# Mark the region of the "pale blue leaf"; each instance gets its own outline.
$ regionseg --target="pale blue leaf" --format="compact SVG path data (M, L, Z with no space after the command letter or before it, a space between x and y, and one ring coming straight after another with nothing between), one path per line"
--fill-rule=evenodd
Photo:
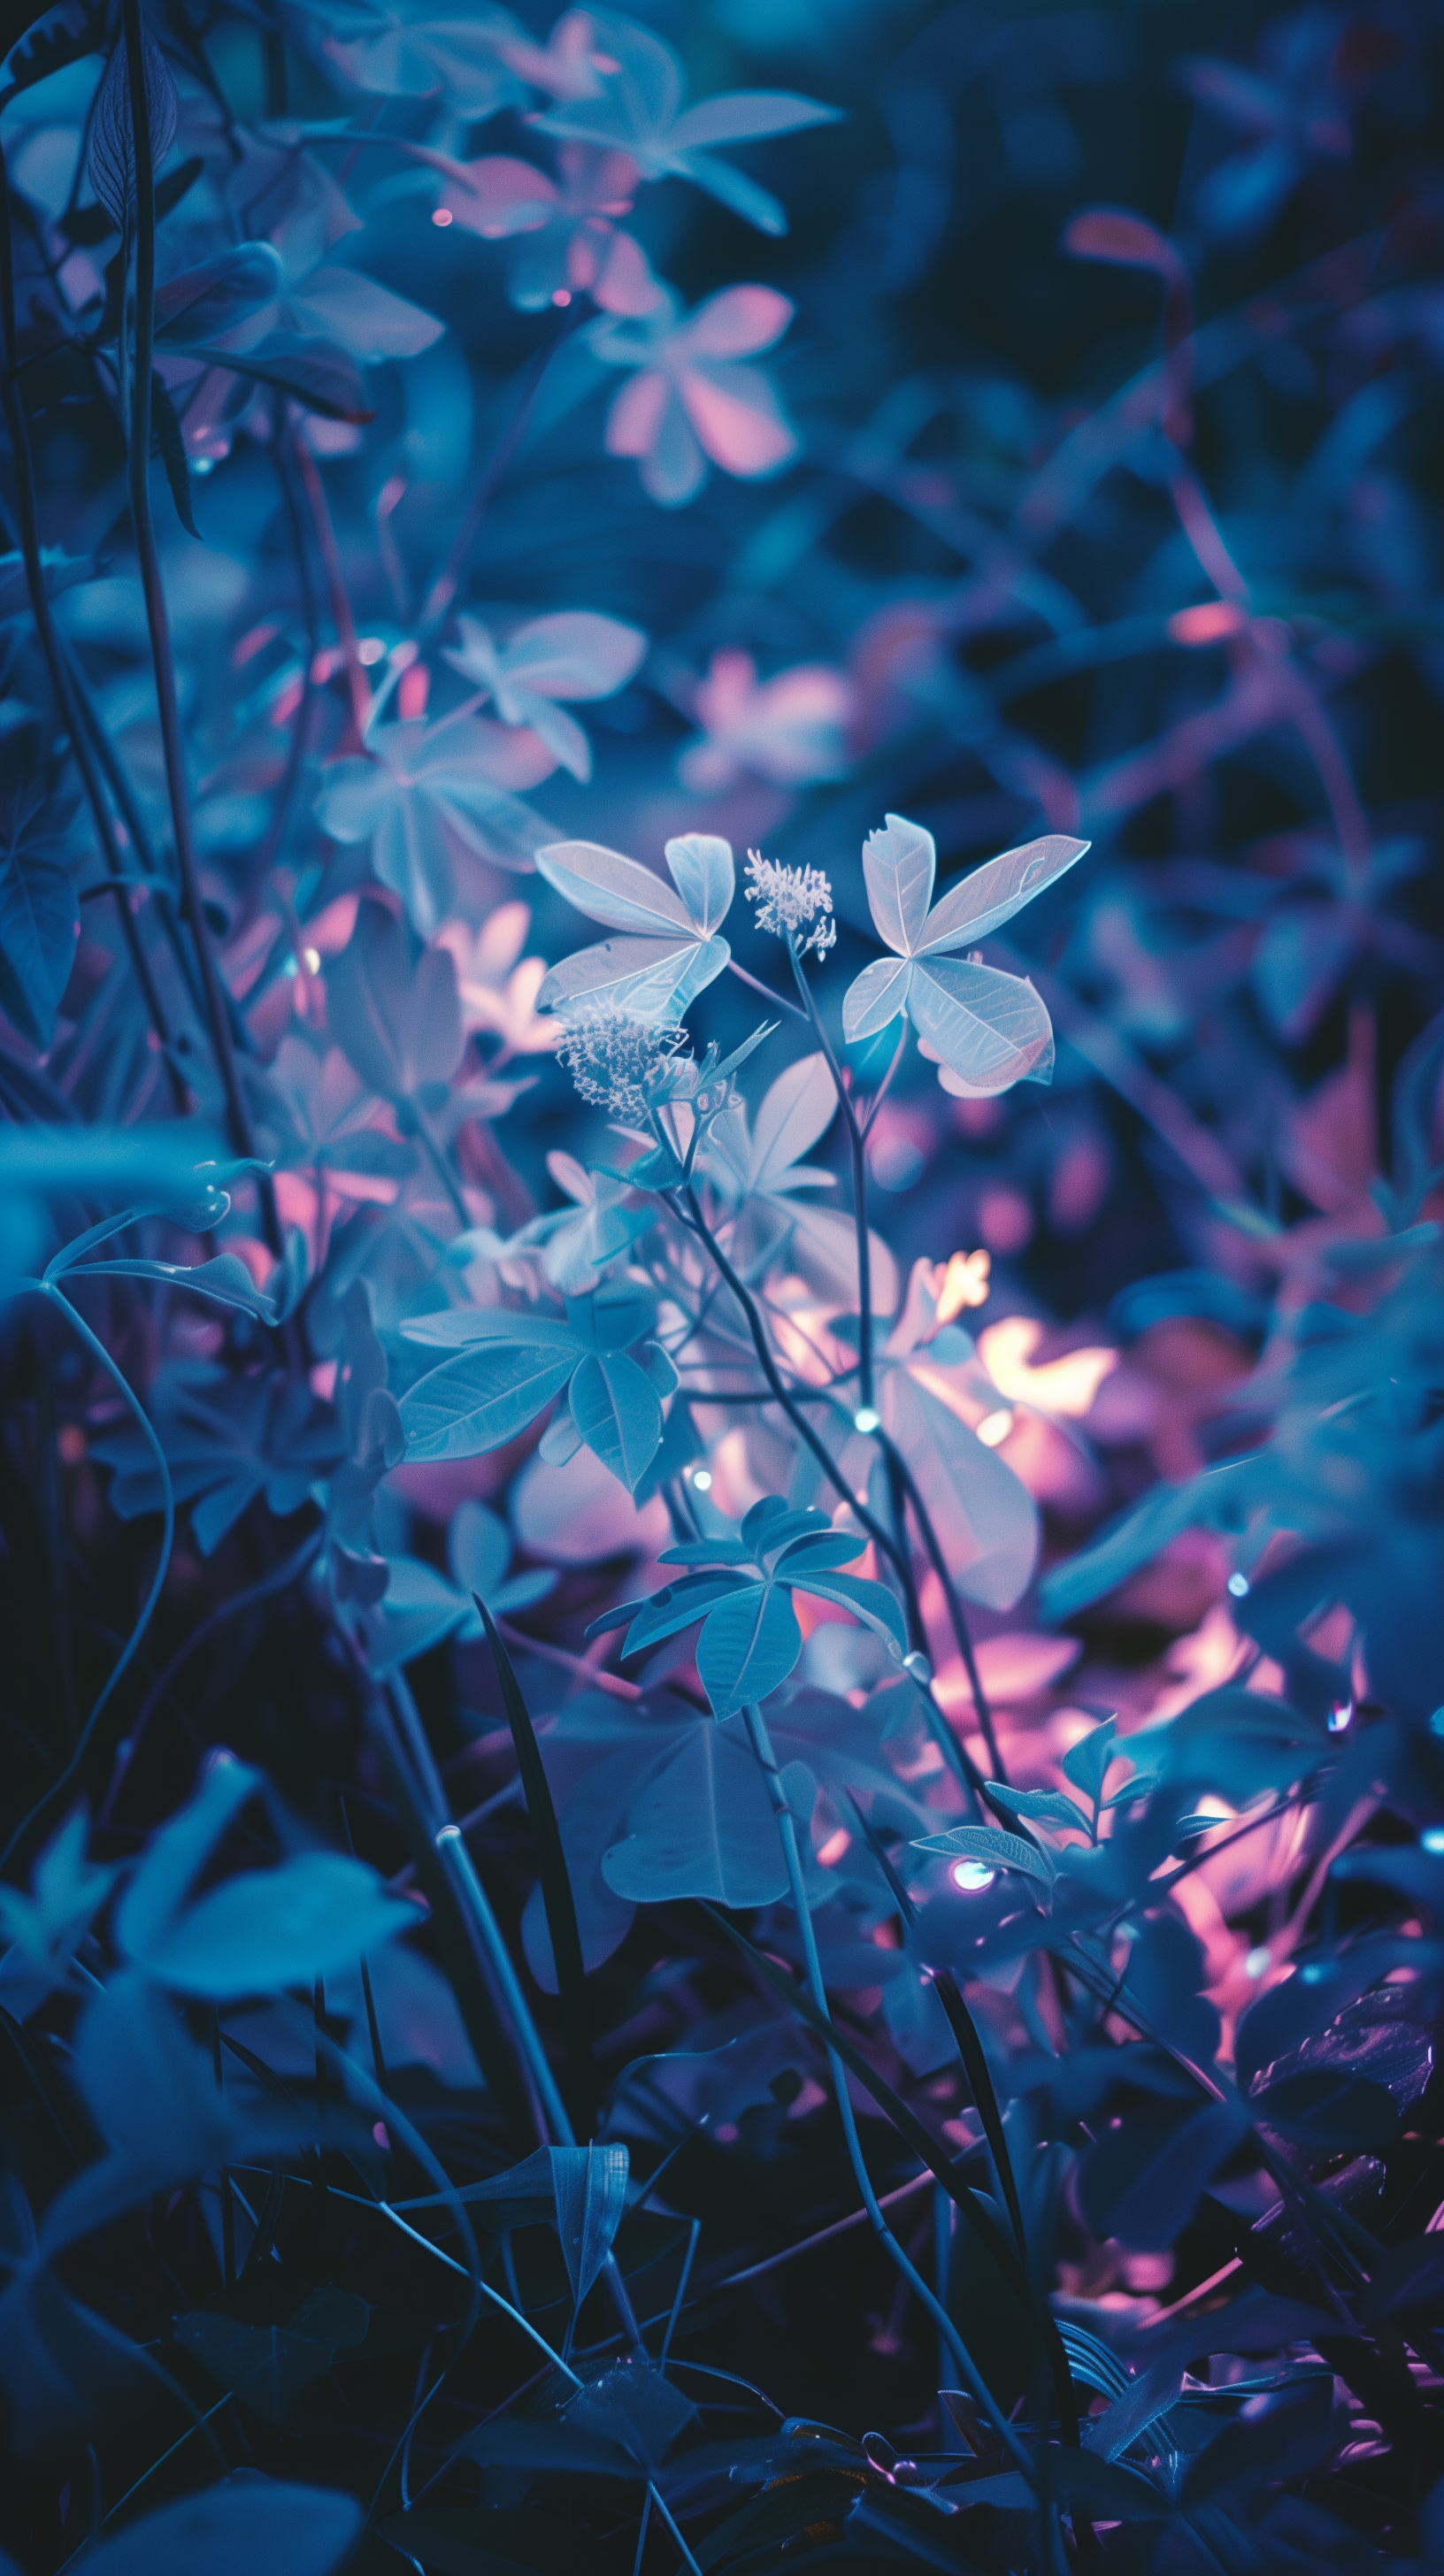
M401 1400L400 1411L409 1461L416 1463L477 1456L502 1445L526 1429L568 1380L576 1364L575 1346L559 1350L505 1344L482 1344L442 1364L418 1381Z
M1075 864L1092 845L1065 835L1047 835L989 861L952 887L932 910L924 927L920 953L926 955L973 945L1002 925Z
M872 831L863 847L864 878L874 926L883 942L900 956L912 956L920 944L931 901L936 869L936 849L933 836L922 827L894 814L886 815L884 828Z
M830 1570L817 1572L807 1563L794 1568L795 1558L787 1556L778 1570L778 1582L789 1583L850 1610L859 1620L892 1642L899 1657L906 1651L908 1639L901 1610L893 1594L882 1584Z
M602 845L580 840L548 844L536 852L537 868L551 886L588 917L616 930L666 935L685 934L694 928L688 909L678 894L654 873L633 860Z
M539 618L522 627L498 653L498 675L504 691L512 683L554 699L586 700L604 698L628 683L644 660L648 642L644 632L621 621L592 612L574 611Z
M679 1583L667 1586L640 1607L630 1624L623 1648L624 1656L634 1655L684 1629L739 1589L757 1590L748 1576L729 1571L686 1576ZM619 1619L610 1619L607 1624L621 1624Z
M718 836L695 833L671 838L665 845L665 857L694 929L703 938L720 929L731 906L735 889L735 870L731 844Z
M803 1637L786 1591L770 1584L748 1587L734 1593L707 1617L696 1650L697 1668L715 1715L721 1720L748 1702L759 1701L789 1676L801 1651Z
M634 1490L655 1453L662 1437L662 1415L658 1396L645 1372L623 1352L605 1354L590 1353L580 1361L570 1387L571 1413L585 1443L630 1490Z
M842 1025L845 1040L850 1046L876 1034L891 1024L908 1005L914 971L911 960L888 958L873 961L852 983L843 1002Z
M548 697L531 690L518 688L507 692L507 704L514 712L512 720L527 726L569 773L585 784L591 778L592 758L590 740L581 725Z
M540 1009L565 1011L569 1006L605 1007L654 1024L679 1019L699 993L722 973L730 958L729 944L718 936L702 941L690 937L683 939L619 938L603 942L566 958L548 972L536 998Z
M753 1128L747 1172L748 1188L755 1192L767 1192L793 1186L793 1169L825 1133L837 1111L837 1093L825 1055L819 1051L793 1062L772 1082L758 1109Z
M669 140L673 146L684 150L775 135L840 120L839 110L803 96L757 90L718 94L682 112L672 125Z
M775 238L785 235L789 227L786 209L776 197L756 181L710 153L698 149L668 155L668 167L678 175L686 178L760 231Z
M455 1350L473 1348L486 1344L506 1344L538 1351L570 1351L575 1359L584 1343L571 1322L526 1308L455 1307L404 1319L399 1328L404 1339L425 1346Z
M931 959L914 965L906 1009L918 1035L971 1093L994 1094L1025 1078L1048 1079L1054 1062L1051 1019L1031 981L962 959Z

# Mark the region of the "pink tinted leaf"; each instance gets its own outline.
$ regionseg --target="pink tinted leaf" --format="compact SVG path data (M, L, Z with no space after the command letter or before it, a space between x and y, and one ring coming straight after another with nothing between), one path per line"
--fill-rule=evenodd
M464 165L464 173L446 189L443 201L465 227L487 238L501 238L545 225L556 211L559 193L549 176L527 162L503 156L491 156Z
M1051 1072L1053 1052L1052 1026L1045 1007L1030 981L963 960L941 959L916 967L906 1007L915 1027L947 1067L977 1093L996 1093L1029 1076L1039 1078Z
M629 234L619 232L614 235L591 290L596 303L605 312L636 317L653 311L663 302L664 291L653 274L643 249Z
M975 942L999 927L1069 869L1087 852L1092 843L1063 835L1047 835L989 861L948 890L927 917L920 954L931 956Z
M777 470L798 452L799 442L765 378L755 369L731 366L714 368L689 367L679 388L688 419L708 457L738 478L762 477Z
M887 814L883 829L871 832L863 850L863 868L870 909L879 937L899 955L910 955L919 945L931 900L936 868L936 850L932 834L901 816Z
M787 328L795 309L788 298L763 285L745 284L725 289L700 303L676 336L689 357L723 359L752 354L772 345Z
M590 742L583 728L549 697L533 691L516 691L518 708L528 729L560 764L582 783L590 780L592 761Z
M1095 207L1077 214L1065 228L1063 245L1072 256L1123 265L1147 267L1171 279L1179 273L1180 263L1176 250L1149 221L1129 211Z
M639 373L614 396L607 416L605 443L609 455L646 457L656 443L671 398L671 387L659 371L648 369Z
M707 464L680 400L672 393L661 418L651 450L641 463L640 472L645 489L661 507L672 508L685 505L703 485L707 476Z

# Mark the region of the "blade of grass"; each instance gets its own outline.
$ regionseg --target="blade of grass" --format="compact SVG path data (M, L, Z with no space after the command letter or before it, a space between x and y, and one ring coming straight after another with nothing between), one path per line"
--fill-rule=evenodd
M584 1963L576 1912L555 1809L533 1722L505 1645L493 1617L478 1594L473 1595L491 1649L514 1747L535 1845L545 1913L556 1971L565 2039L569 2086L578 2135L590 2137L595 2119L596 2088Z

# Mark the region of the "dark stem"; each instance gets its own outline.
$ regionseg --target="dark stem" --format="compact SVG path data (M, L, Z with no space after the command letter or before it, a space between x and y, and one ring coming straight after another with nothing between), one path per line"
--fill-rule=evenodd
M906 1459L885 1432L879 1434L892 1474L894 1466L909 1503L926 1552L942 1588L949 1618L971 1688L980 1726L994 1770L993 1777L1006 1786L1008 1777L998 1746L991 1709L982 1684L964 1608L929 1514Z
M31 606L58 709L82 782L109 877L119 879L126 873L79 710L66 651L54 623L42 565L33 459L22 393L14 371L18 356L8 176L0 147L0 313L4 336L4 369L0 381L0 399L14 456L19 533ZM192 1104L135 918L123 894L117 899L121 922L134 973L165 1065L178 1115L188 1115Z
M122 0L136 183L136 230L129 471L129 489L154 672L172 826L184 904L196 950L211 1041L225 1096L233 1145L240 1156L253 1157L255 1149L248 1110L239 1081L229 1016L204 911L190 813L171 635L151 512L149 478L156 244L153 156L139 0ZM263 1187L261 1195L266 1232L278 1257L283 1247L272 1192Z
M873 1410L872 1297L870 1253L867 1213L867 1183L864 1138L831 1039L825 1027L803 969L795 937L789 936L786 943L794 976L804 1006L826 1060L846 1129L851 1163L853 1207L857 1250L859 1310L859 1409Z
M432 583L422 609L417 631L420 642L445 620L455 598L468 553L491 502L519 448L552 356L576 327L579 316L569 316L552 338L537 348L521 372L511 418L484 465L462 516L442 567Z

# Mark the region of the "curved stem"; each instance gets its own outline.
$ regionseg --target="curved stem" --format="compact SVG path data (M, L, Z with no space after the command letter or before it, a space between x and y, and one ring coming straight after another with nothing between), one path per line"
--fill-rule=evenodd
M88 738L72 666L54 622L41 559L37 500L28 420L16 371L18 354L8 182L3 152L0 148L0 317L4 335L3 368L0 372L0 399L13 454L20 542L32 612L57 705L80 776L110 879L121 880L126 873ZM174 1044L134 916L122 896L119 901L121 924L134 973L164 1061L177 1113L190 1114L190 1096L175 1056Z
M794 934L785 941L793 973L804 1006L827 1063L847 1133L851 1167L859 1300L859 1408L872 1411L874 1396L872 1336L872 1296L870 1244L867 1214L867 1181L864 1136L830 1038L805 975Z
M164 1451L151 1423L124 1374L77 1310L53 1283L37 1279L23 1279L12 1283L12 1292L35 1292L60 1309L117 1389L131 1411L149 1447L161 1481L164 1517L160 1556L148 1595L124 1648L92 1708L70 1758L54 1782L19 1823L0 1854L0 1869L4 1868L32 1826L73 1778L86 1752L100 1718L135 1655L157 1606L169 1567L174 1537L176 1499Z
M185 910L195 945L208 1024L235 1150L248 1160L256 1155L249 1113L239 1081L229 1015L205 917L190 810L171 635L150 504L150 465L156 240L153 156L140 0L123 0L123 27L129 85L136 188L136 239L128 483L153 666L172 828ZM267 1234L278 1258L283 1250L272 1192L263 1181L260 1193Z
M843 2064L834 2051L828 2050L829 2069L849 2160L873 2231L900 2275L922 2303L963 2374L976 2403L1031 2486L1037 2484L1034 2463L973 2360L950 2315L916 2269L891 2230L873 2188L862 2153ZM796 1830L760 1704L748 1703L743 1712L749 1736L772 1805L803 1950L808 1990L820 2016L831 2019L812 1924Z
M103 1826L110 1820L148 1724L155 1710L190 1657L226 1622L286 1589L304 1573L321 1548L324 1533L319 1529L311 1533L298 1550L254 1584L222 1601L182 1643L150 1688L119 1754L96 1822Z
M847 1503L859 1523L907 1588L911 1574L890 1535L865 1503L859 1501L832 1456L784 1384L774 1359L757 1305L706 1222L693 1187L689 1184L684 1192L692 1230L696 1232L730 1290L741 1306L768 1388L840 1499ZM925 1648L925 1639L920 1633L914 1636L914 1646Z

